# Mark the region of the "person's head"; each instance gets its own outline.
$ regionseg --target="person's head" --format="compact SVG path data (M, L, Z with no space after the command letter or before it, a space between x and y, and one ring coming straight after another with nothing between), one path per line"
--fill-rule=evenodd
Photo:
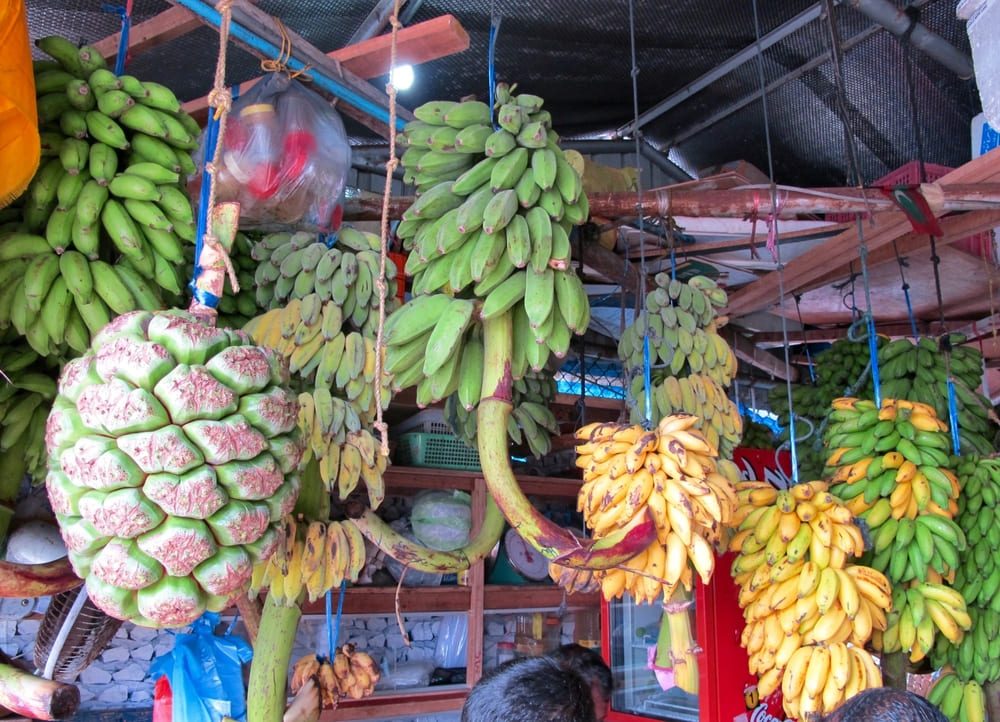
M862 691L847 700L839 707L823 718L823 722L900 722L947 722L947 718L932 704L923 697L907 690L882 687Z
M580 674L590 687L595 709L595 716L598 722L602 722L606 716L611 700L614 687L612 672L599 653L591 649L578 644L566 644L556 649L550 655L566 668L574 670Z
M588 684L579 673L564 667L549 657L519 659L505 664L482 678L470 691L461 712L461 722L595 722L594 706Z

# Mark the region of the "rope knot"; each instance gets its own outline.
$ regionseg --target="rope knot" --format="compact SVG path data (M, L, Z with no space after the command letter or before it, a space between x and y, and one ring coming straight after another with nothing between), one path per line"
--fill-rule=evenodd
M230 90L225 87L220 88L213 88L208 95L208 102L209 106L214 108L214 114L217 121L223 114L230 112L232 107L232 95Z

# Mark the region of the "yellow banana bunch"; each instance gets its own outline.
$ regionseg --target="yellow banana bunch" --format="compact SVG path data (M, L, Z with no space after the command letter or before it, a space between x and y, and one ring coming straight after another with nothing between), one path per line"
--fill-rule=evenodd
M934 513L952 517L957 512L958 480L947 468L950 463L948 456L951 444L946 425L929 405L903 399L884 398L880 408L868 400L846 397L835 399L824 438L825 444L834 450L827 460L823 475L831 481L831 491L843 499L855 514L875 517L869 527L879 526L886 510L872 510L882 498L889 499L888 511L894 519L914 518L921 513Z
M339 587L344 580L356 582L366 560L365 538L356 526L348 521L313 521L305 524L288 515L283 522L281 541L275 553L255 566L249 593L254 598L264 586L268 588L268 594L288 604L296 604L303 593L313 602L330 590Z
M353 644L345 644L336 650L331 666L333 685L330 695L337 695L354 699L360 699L373 693L375 685L380 678L380 671L378 666L369 654L356 649Z
M592 570L582 569L577 569L566 567L550 561L549 566L549 577L569 594L576 592L588 593L598 591L601 587L600 581Z
M610 599L628 590L636 599L654 601L662 595L669 598L678 582L690 589L692 581L691 564L705 583L714 571L715 545L721 544L723 531L730 523L737 499L729 479L717 470L718 450L694 427L699 418L690 414L676 414L662 418L656 429L646 430L642 426L611 423L591 424L577 431L577 466L583 470L583 480L577 506L597 539L623 527L642 514L650 513L657 527L657 540L623 567L600 574L603 594Z
M783 559L796 562L807 556L821 567L843 568L851 558L860 556L864 551L864 540L850 510L829 492L827 483L823 481L802 482L782 491L763 481L743 481L736 484L739 503L734 519L737 531L730 542L730 550L741 552L745 558L740 564L742 571L733 570L737 584L742 584L756 566L755 561L773 566Z
M790 718L804 719L817 715L826 715L838 707L842 702L863 690L882 686L881 672L871 655L861 647L838 642L825 645L817 644L800 647L791 657L780 681L785 711ZM763 687L759 681L758 687L761 697L772 692L779 687L768 680L768 684Z

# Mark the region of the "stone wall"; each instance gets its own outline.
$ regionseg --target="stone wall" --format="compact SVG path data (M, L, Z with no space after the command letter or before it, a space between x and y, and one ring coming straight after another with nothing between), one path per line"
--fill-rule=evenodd
M449 615L417 614L404 617L404 625L412 643L407 647L393 615L364 616L354 615L342 617L337 644L351 643L372 655L383 666L384 678L378 687L384 690L412 688L418 679L460 654L457 646L440 644L442 628L449 632L461 630L462 624ZM173 650L176 631L153 630L125 623L99 657L81 673L77 681L81 694L81 712L105 710L149 710L152 706L154 681L148 674L152 660ZM40 619L0 620L0 649L12 657L32 662L34 643ZM326 618L321 615L307 615L300 622L292 657L293 662L311 651L326 654L329 648L329 635ZM495 664L497 642L514 640L515 613L489 614L484 620L484 667L489 668ZM573 625L571 610L562 616L561 642L572 642ZM458 712L416 719L412 722L457 722ZM246 637L242 624L237 620L232 633ZM230 626L233 618L223 618L222 633Z

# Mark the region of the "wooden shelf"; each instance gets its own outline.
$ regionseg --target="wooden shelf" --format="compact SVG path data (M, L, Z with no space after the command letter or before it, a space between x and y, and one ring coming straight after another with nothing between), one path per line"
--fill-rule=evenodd
M427 688L405 689L382 693L360 700L342 700L336 709L324 711L320 716L320 722L339 722L344 720L397 719L461 710L469 688L450 686L444 689Z
M563 589L553 584L533 584L529 585L484 585L483 612L489 612L516 609L545 608L559 607L563 599ZM432 613L469 612L471 603L471 588L466 586L439 586L435 587L402 587L399 596L399 611L403 613ZM344 600L343 613L361 615L392 614L396 612L396 588L355 586L347 589ZM599 593L577 594L567 596L567 604L572 607L595 606L599 604ZM322 600L304 604L303 614L325 614L325 606Z

